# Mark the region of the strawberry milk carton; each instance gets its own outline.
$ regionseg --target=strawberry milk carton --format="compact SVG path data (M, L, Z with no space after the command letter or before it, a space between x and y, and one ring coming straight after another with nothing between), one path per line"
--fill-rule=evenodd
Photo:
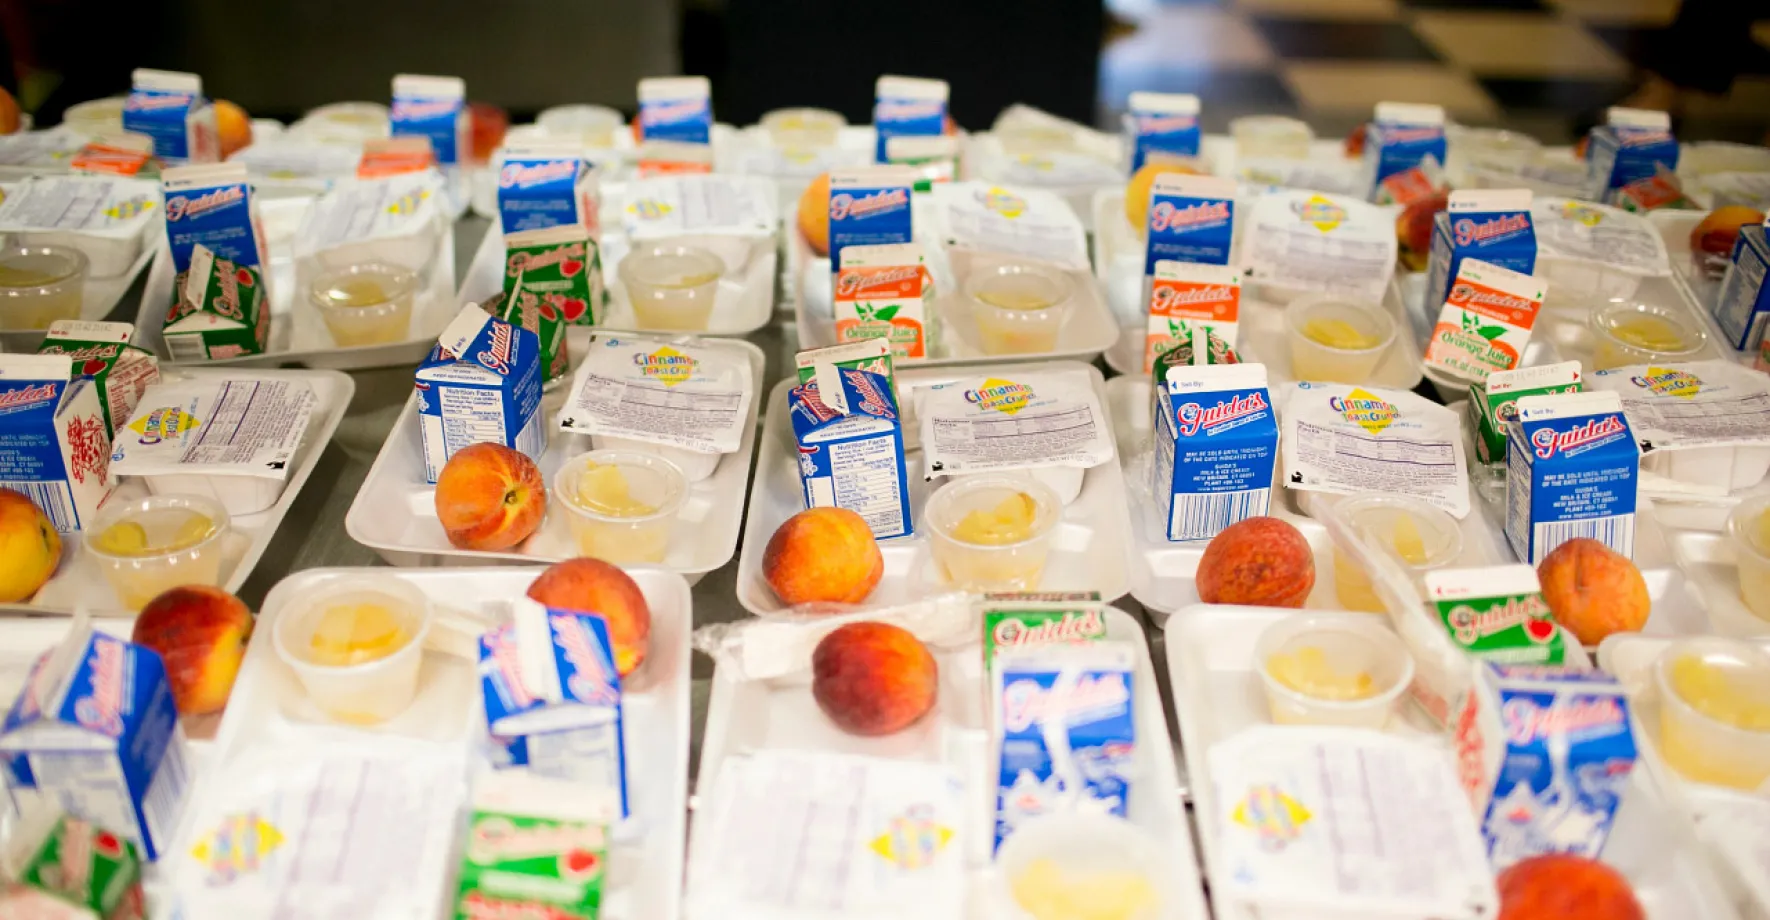
M1234 363L1241 293L1240 273L1228 266L1161 260L1155 266L1146 321L1144 372L1150 372L1163 358L1183 350L1188 360L1162 362L1195 365Z
M913 169L899 166L877 166L835 170L831 172L829 253L833 270L841 265L842 252L846 247L856 245L887 245L909 243L913 240L911 205L911 193L917 178Z
M1439 172L1446 161L1447 145L1444 129L1444 110L1436 105L1389 102L1379 102L1375 108L1374 118L1366 127L1364 170L1371 178L1370 199L1379 204L1406 204L1427 196L1439 185Z
M1156 389L1151 490L1162 518L1166 540L1177 542L1210 539L1229 525L1267 513L1278 450L1278 428L1263 364L1236 364L1204 367L1170 367Z
M133 324L71 320L59 320L51 325L36 353L64 355L70 359L73 374L93 379L109 433L129 419L143 392L160 379L158 360L150 351L129 344L134 329Z
M596 165L583 157L577 145L537 144L506 147L498 165L497 200L502 231L506 236L521 231L551 228L562 225L581 225L593 238L598 230L599 183Z
M1602 391L1518 398L1518 418L1508 423L1506 537L1517 558L1534 566L1561 543L1580 537L1596 539L1623 556L1632 556L1635 523L1640 453L1616 392Z
M1428 258L1424 305L1427 315L1435 314L1448 297L1465 258L1477 258L1488 264L1526 275L1534 273L1537 250L1535 234L1530 213L1531 193L1527 190L1469 190L1450 193L1447 210L1436 214Z
M927 279L923 249L920 243L907 243L848 247L842 250L834 288L835 329L838 343L883 338L890 344L894 358L926 356L929 336L928 317L922 296Z
M114 485L109 473L111 442L96 387L89 378L72 376L72 360L64 355L0 355L0 467L7 471L0 485L26 495L42 510L59 533L73 533L89 522Z
M1424 358L1425 363L1464 381L1482 381L1494 372L1511 370L1519 364L1548 288L1542 280L1472 258L1463 261L1429 340Z
M933 137L945 134L949 86L944 80L885 75L877 79L874 118L876 138L875 162L890 163L888 146L891 139L898 137Z
M153 140L153 153L164 163L172 165L214 163L220 160L219 132L214 107L203 95L201 78L195 74L137 68L132 75L132 89L125 103L122 116L123 129L127 132L147 136Z
M546 444L540 411L541 395L540 348L535 334L492 316L469 303L445 329L437 345L416 371L415 384L427 482L435 483L445 463L458 451L477 442L493 442L515 449L538 461Z
M1606 124L1593 129L1589 137L1587 160L1589 190L1595 199L1606 203L1621 204L1621 190L1634 183L1655 177L1661 169L1675 172L1681 150L1671 131L1670 117L1666 112L1615 107L1608 110Z
M1190 158L1198 156L1202 137L1199 121L1200 103L1196 95L1137 91L1130 94L1128 101L1128 112L1124 117L1126 144L1130 157L1129 171L1133 174L1148 162L1152 153L1171 158Z
M705 76L642 78L637 87L639 110L639 140L643 143L661 141L710 146L713 121L710 98L710 81Z

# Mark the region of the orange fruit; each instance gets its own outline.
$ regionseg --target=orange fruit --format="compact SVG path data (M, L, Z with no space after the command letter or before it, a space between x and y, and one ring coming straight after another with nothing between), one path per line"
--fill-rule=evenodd
M237 151L251 144L253 132L249 115L238 105L229 101L217 99L214 104L219 139L221 156L225 159Z
M829 223L830 173L823 173L813 180L799 199L797 209L797 225L808 245L819 256L827 256L829 251Z
M1165 174L1201 175L1201 171L1188 165L1170 162L1151 162L1146 164L1135 173L1127 185L1125 201L1125 216L1140 239L1146 234L1153 185L1158 175Z

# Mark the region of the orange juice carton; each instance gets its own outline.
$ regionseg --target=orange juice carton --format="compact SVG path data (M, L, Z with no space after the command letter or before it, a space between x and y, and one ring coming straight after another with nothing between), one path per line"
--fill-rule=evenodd
M1221 177L1166 173L1157 176L1152 184L1146 240L1145 287L1149 287L1158 262L1164 260L1214 265L1229 265L1234 235L1237 190L1234 180Z
M639 81L637 90L639 110L639 142L666 141L710 146L713 122L709 78L698 76L678 77L646 78Z
M370 139L363 144L362 153L357 163L355 173L358 178L369 179L423 172L436 168L438 163L430 138L422 134Z
M1280 189L1259 195L1248 212L1238 264L1247 280L1263 287L1274 287L1297 293L1332 293L1375 303L1385 299L1399 253L1393 209L1374 205L1352 197L1298 189Z
M1661 168L1676 171L1681 148L1671 131L1670 117L1666 112L1618 107L1613 107L1607 111L1606 123L1592 130L1587 149L1588 189L1594 199L1608 203L1619 203L1621 190L1636 182L1654 177Z
M1153 456L1150 485L1164 524L1163 537L1172 542L1207 540L1235 522L1267 514L1278 451L1279 430L1263 364L1239 364L1226 366L1170 368L1156 386Z
M834 291L835 328L838 342L883 338L890 343L894 358L926 356L929 318L923 300L926 271L922 245L914 242L896 244L846 247L841 253Z
M1442 169L1447 153L1444 109L1436 105L1392 102L1384 101L1376 105L1373 119L1365 128L1364 169L1370 180L1369 199L1375 203L1406 205L1430 196L1443 184Z
M1128 112L1123 119L1126 144L1130 157L1129 172L1134 174L1148 162L1153 152L1176 157L1194 158L1199 155L1202 133L1199 123L1200 101L1196 95L1137 91L1131 93L1128 100Z
M1149 373L1162 358L1183 349L1186 360L1175 362L1191 366L1234 363L1241 296L1241 275L1229 266L1162 260L1156 263L1147 315L1144 372Z
M1518 559L1535 565L1562 543L1575 538L1595 538L1617 553L1632 557L1636 519L1640 453L1617 392L1599 391L1554 395L1524 396L1517 399L1518 418L1508 423L1507 490L1505 534Z
M598 231L599 175L596 165L585 158L577 144L533 143L506 147L501 153L498 164L497 199L502 232L507 235L524 230L544 229L563 224L578 224L594 235Z
M1538 249L1534 223L1531 212L1532 197L1529 190L1468 190L1451 192L1446 210L1436 215L1429 251L1424 305L1428 315L1436 313L1448 297L1465 258L1477 258L1488 264L1526 275L1534 273Z
M889 158L888 142L895 137L931 137L946 134L947 108L950 91L945 80L885 75L877 78L874 120L876 139L876 161L880 163L896 162Z
M465 83L461 77L398 74L392 80L392 104L389 112L391 132L394 137L417 136L427 138L437 163L445 167L457 166L465 160L469 146L470 121L465 101Z
M832 268L841 265L841 250L850 245L907 244L913 240L911 204L911 195L916 179L914 171L905 167L875 166L835 170L831 172L829 248Z
M83 146L69 162L70 171L79 174L152 178L158 175L159 166L154 154L154 139L148 135L128 132L98 136Z
M173 165L215 163L221 159L219 133L214 107L203 94L201 78L196 74L136 68L132 76L132 88L123 108L122 121L124 131L149 136L153 142L153 152L162 162Z
M1470 258L1463 260L1428 343L1423 362L1464 380L1485 380L1492 372L1515 369L1527 344L1547 289L1543 280Z
M0 442L0 467L8 471L0 484L30 497L60 533L73 533L88 524L115 484L109 470L111 444L99 396L92 380L74 375L72 361L67 355L0 355Z

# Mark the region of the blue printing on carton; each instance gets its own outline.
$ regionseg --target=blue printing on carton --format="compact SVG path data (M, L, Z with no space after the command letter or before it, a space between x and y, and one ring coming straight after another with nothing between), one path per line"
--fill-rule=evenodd
M1534 274L1537 250L1533 223L1528 209L1509 211L1441 213L1436 215L1430 248L1425 297L1426 316L1435 321L1465 258L1472 258L1527 275Z
M816 379L790 389L788 402L790 418L798 448L798 459L806 507L845 507L861 515L878 539L912 534L912 528L901 418L887 377L857 369L837 369L851 414L843 416L820 401ZM890 423L883 430L874 421Z
M1506 537L1516 556L1534 565L1561 543L1577 537L1589 537L1628 557L1632 555L1639 458L1638 446L1622 412L1609 412L1586 416L1509 423Z
M879 97L875 102L874 123L876 138L875 162L887 163L887 142L892 137L915 136L940 136L945 131L946 103L938 99L895 97Z
M441 470L431 449L431 438L441 436L443 460L480 439L475 426L461 424L444 411L445 403L456 412L498 412L503 444L538 460L545 445L539 411L541 399L539 340L535 333L491 316L467 347L467 354L459 357L436 345L418 368L415 383L421 432L425 442L427 482L434 483Z
M460 162L460 124L465 102L457 97L439 97L395 96L390 111L391 135L396 136L422 136L428 138L437 163L443 165L454 165Z
M1158 152L1175 156L1194 157L1198 156L1202 135L1196 115L1132 111L1126 120L1131 134L1131 172L1135 172L1145 165L1151 152Z
M1157 193L1153 195L1149 214L1148 241L1144 271L1145 277L1153 277L1157 261L1164 260L1227 266L1229 262L1235 205L1233 198L1207 198Z
M832 268L839 268L842 250L849 246L899 244L912 242L911 190L909 186L888 185L871 187L833 190L830 199L830 241L829 252Z
M1680 147L1670 132L1655 128L1638 128L1622 126L1600 126L1591 132L1588 150L1588 185L1604 201L1612 200L1612 192L1637 181L1654 177L1661 166L1670 171L1675 171L1680 157Z
M513 157L505 160L499 171L497 198L502 230L505 234L584 223L577 192L578 181L589 168L581 157Z
M1714 303L1714 315L1718 325L1732 346L1737 350L1757 351L1763 339L1766 325L1770 320L1770 284L1766 284L1766 278L1770 276L1770 240L1764 225L1754 224L1741 227L1726 274Z
M163 661L154 650L94 631L90 633L57 699L41 700L31 691L49 660L47 653L34 664L23 690L0 725L0 757L8 790L38 794L61 790L54 798L74 816L109 825L112 812L131 814L138 828L112 827L108 828L139 841L150 860L158 858L176 825L176 813L184 794L186 777L182 751L176 732L177 717ZM54 724L106 740L122 784L111 788L100 782L86 782L91 776L34 775L30 761L31 753L86 752L91 748L33 744L31 735L36 726ZM118 810L117 803L91 803L91 799L115 793L127 796L127 805Z
M88 470L71 470L62 450L56 418L85 388L95 386L91 378L81 377L72 381L48 379L0 379L0 484L25 494L46 515L59 533L72 533L82 528L80 509L69 475ZM69 419L68 448L74 462L90 461L90 469L102 471L111 453L100 416Z
M1001 746L997 788L995 843L997 847L1024 822L1057 811L1076 797L1091 799L1104 812L1125 817L1134 762L1136 728L1133 711L1134 677L1132 669L1086 665L1068 665L1078 673L1066 696L1053 690L1066 669L1061 663L1038 660L1018 661L1011 657L995 663L1001 674L1000 714ZM1047 742L1047 733L1063 736L1068 754ZM1069 788L1069 776L1080 776L1082 789Z
M713 122L710 99L704 96L641 101L639 105L640 128L642 139L648 141L657 140L704 144L709 144Z
M1446 162L1447 145L1442 125L1411 125L1378 121L1368 126L1365 156L1367 167L1374 160L1373 189L1380 187L1386 178L1419 166L1429 154L1441 165Z
M1177 391L1163 386L1158 392L1152 491L1157 494L1168 540L1176 542L1210 539L1231 523L1267 514L1279 434L1269 394L1265 387L1215 391Z
M190 155L187 122L190 112L202 104L202 98L197 94L168 90L134 89L127 98L122 115L123 131L145 135L153 139L153 153L161 159L175 161L188 159Z
M164 211L169 243L176 270L182 272L189 270L193 248L199 244L204 245L221 258L242 266L260 268L258 241L251 214L251 193L249 183L241 181L171 193L166 196Z

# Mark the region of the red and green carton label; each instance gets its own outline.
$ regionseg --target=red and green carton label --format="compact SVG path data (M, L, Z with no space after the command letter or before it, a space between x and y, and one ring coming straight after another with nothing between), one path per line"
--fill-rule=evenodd
M161 330L167 351L175 362L223 359L264 353L268 346L270 310L262 276L258 269L225 259L200 244L193 249L189 270L176 278L174 301Z
M133 333L133 324L123 323L59 320L51 325L36 353L62 355L71 358L73 374L94 378L108 432L114 437L116 427L128 420L146 388L160 380L158 361L152 353L129 343Z
M993 662L999 651L1066 643L1082 643L1102 640L1107 637L1105 613L1098 592L1009 592L985 594L983 605L983 649L985 662Z
M1476 657L1501 663L1560 665L1566 663L1566 638L1553 619L1541 592L1536 572L1530 565L1519 564L1493 567L1435 570L1425 574L1426 596L1453 642Z
M604 301L599 248L582 225L572 224L516 233L506 236L506 260L503 284L505 295L503 318L536 334L541 339L545 377L552 381L569 373L569 356L566 343L566 326L592 326L598 321Z
M1503 463L1506 459L1506 424L1517 418L1516 400L1524 396L1549 395L1580 392L1582 388L1581 365L1576 361L1495 372L1489 375L1484 383L1470 384L1470 410L1476 430L1475 449L1479 461L1490 464Z
M602 905L606 859L606 830L603 824L476 809L470 817L466 850L461 867L453 917L457 920L597 920Z
M116 834L63 814L47 825L47 833L19 829L24 850L15 878L0 895L0 916L62 920L138 920L146 915L140 884L142 864L133 845Z

